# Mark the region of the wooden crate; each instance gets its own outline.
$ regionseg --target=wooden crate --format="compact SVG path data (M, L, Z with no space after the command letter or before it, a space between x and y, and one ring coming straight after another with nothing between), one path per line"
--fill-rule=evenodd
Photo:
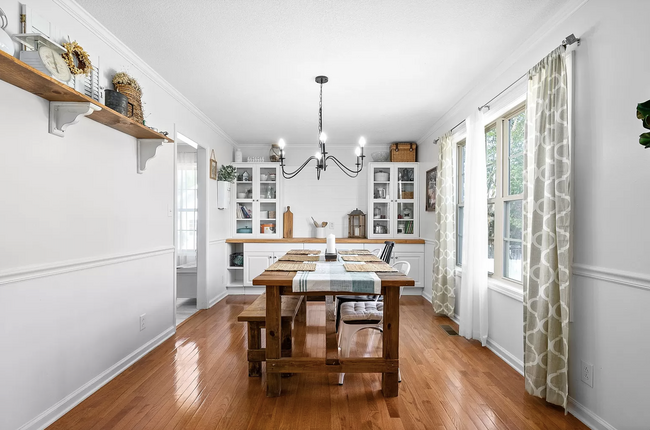
M390 153L390 162L416 162L417 158L416 156L417 148L417 143L410 143L395 143L391 144Z

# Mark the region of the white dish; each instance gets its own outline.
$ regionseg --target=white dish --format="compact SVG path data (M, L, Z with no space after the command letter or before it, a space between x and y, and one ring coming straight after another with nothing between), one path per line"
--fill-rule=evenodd
M241 192L237 194L237 196L239 199L243 199L246 198L247 193L243 192Z
M384 182L389 181L389 173L385 172L376 172L374 176L375 177L375 181L380 182Z
M268 176L265 174L260 174L260 180L262 181L266 181L268 180Z

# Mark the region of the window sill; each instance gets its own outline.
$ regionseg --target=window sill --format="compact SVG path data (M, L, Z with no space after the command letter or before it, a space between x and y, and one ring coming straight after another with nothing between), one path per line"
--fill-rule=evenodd
M494 279L488 277L488 289L489 289L504 295L523 303L523 289L516 285L511 284L505 281ZM462 278L462 267L456 266L455 271L455 275Z

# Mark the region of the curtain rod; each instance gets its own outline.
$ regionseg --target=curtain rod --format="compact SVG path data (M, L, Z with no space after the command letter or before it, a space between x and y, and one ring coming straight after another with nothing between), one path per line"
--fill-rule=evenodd
M489 104L500 96L516 84L522 79L528 75L528 71L525 74L518 78L512 83L499 93L491 99L482 105L478 107L479 112L480 111L485 108L490 109ZM575 43L580 44L580 38L576 38L573 33L568 36L561 42L561 46L566 47ZM465 122L465 119L464 119L450 129L450 132L457 128ZM437 144L440 138L436 138L433 143Z

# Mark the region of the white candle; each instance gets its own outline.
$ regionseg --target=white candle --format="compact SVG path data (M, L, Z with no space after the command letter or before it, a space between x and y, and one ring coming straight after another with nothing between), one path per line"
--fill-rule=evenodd
M334 234L330 234L327 238L327 248L326 252L330 254L336 253L335 252L335 236Z

